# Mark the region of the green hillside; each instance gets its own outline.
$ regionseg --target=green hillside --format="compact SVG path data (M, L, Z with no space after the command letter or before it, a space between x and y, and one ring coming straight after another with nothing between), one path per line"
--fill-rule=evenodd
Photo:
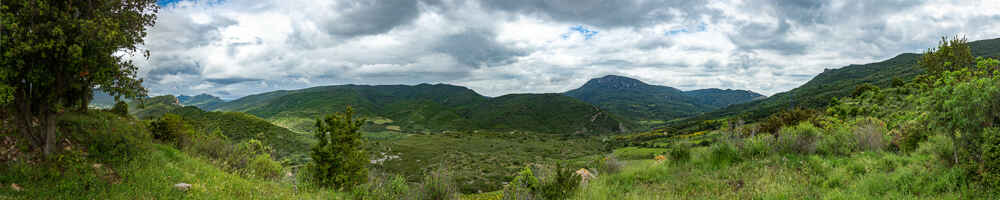
M252 115L236 112L207 112L193 106L180 106L176 97L165 95L146 99L144 105L136 105L130 106L131 113L141 119L151 119L158 118L168 113L179 115L197 131L209 133L218 131L228 139L236 143L252 139L259 140L275 149L276 156L280 158L288 158L297 163L304 162L305 156L312 143L311 136L293 132L285 128L277 126L265 120Z
M833 99L848 96L861 84L868 83L883 88L889 87L896 78L902 81L908 81L924 71L915 65L921 54L905 53L884 61L860 65L851 65L835 69L826 70L801 86L786 92L776 94L765 99L730 106L714 111L673 123L669 127L673 129L690 129L695 128L705 120L718 119L728 117L739 117L752 122L780 111L797 107L812 108L818 108L828 105ZM974 56L991 57L1000 57L1000 38L969 42Z
M189 96L183 95L177 96L180 104L186 106L193 106L198 107L204 109L212 107L220 103L224 102L224 100L214 96L206 94L200 94L195 96Z
M345 85L316 87L298 90L269 92L250 96L219 104L211 109L222 111L233 111L249 113L271 121L276 124L307 133L312 127L312 120L319 117L343 110L348 105L354 107L356 112L371 119L374 124L365 128L372 131L389 130L416 132L451 130L518 130L553 133L598 132L619 132L621 123L616 117L595 115L602 112L583 102L551 94L510 95L494 98L485 97L467 88L442 84L422 84L414 86L396 85Z
M592 79L579 88L568 91L563 94L598 106L611 112L636 121L652 120L663 121L690 116L720 108L732 104L741 103L764 97L751 91L739 90L706 89L690 91L682 91L671 87L654 85L650 85L635 79L613 75L609 75L599 78Z

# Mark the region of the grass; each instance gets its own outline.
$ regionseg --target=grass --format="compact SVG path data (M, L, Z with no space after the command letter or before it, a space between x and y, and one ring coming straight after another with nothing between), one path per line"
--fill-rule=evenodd
M721 165L715 164L712 147L698 147L692 149L693 159L688 162L674 164L664 163L658 164L650 159L626 161L626 166L621 173L603 176L581 189L574 199L966 199L995 198L982 193L980 188L966 188L961 171L936 161L934 157L924 154L902 155L890 152L868 152L856 153L846 156L830 156L787 154L777 154L766 157L733 162Z

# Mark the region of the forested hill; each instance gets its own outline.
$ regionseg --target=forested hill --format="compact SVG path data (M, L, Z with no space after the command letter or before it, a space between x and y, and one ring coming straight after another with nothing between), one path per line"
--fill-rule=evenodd
M483 96L465 87L443 84L421 84L412 86L406 85L347 85L325 86L296 90L284 90L252 95L231 101L217 104L206 108L211 110L244 112L264 118L279 125L302 131L311 130L314 119L337 112L343 111L345 107L352 106L357 113L373 121L366 129L396 130L410 132L453 130L517 130L552 133L601 133L618 132L629 125L613 115L582 101L556 94L515 94L492 98Z
M681 117L685 117L713 110L733 104L751 101L765 96L751 91L739 90L706 89L689 91L682 91L678 89L666 86L651 85L632 78L613 75L592 79L579 88L568 91L564 94L598 106L611 112L633 120L668 120Z
M859 85L867 83L884 88L889 86L897 79L901 82L909 81L925 70L918 67L917 62L922 54L904 53L884 61L859 65L850 65L839 68L826 70L801 86L786 92L776 94L768 98L747 103L734 105L671 124L672 129L688 129L706 120L737 116L751 121L763 118L782 110L796 107L811 108L817 108L828 105L833 99L850 95ZM969 42L973 56L990 57L996 58L1000 56L1000 38Z

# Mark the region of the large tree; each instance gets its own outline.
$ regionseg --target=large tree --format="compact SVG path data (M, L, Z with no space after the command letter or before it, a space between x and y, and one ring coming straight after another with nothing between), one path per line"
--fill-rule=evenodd
M13 101L3 106L13 114L19 132L37 148L42 148L45 155L52 154L56 140L55 120L65 108L79 106L85 109L95 88L117 97L132 98L145 96L146 90L141 86L142 80L137 77L137 68L129 58L139 52L148 58L149 51L139 50L147 31L154 23L159 7L155 4L156 0L71 0L59 1L37 0L4 0L0 9L0 44L2 51L0 83L13 88Z

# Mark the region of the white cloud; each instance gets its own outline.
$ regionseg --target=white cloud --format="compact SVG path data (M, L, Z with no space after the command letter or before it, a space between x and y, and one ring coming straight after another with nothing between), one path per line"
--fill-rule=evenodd
M149 33L146 46L152 53L151 59L136 58L146 85L155 94L187 94L208 93L230 98L279 89L291 89L330 84L394 84L449 83L465 86L490 96L514 93L562 92L580 86L589 79L609 74L627 75L649 82L688 90L714 87L751 90L769 95L797 87L824 69L883 60L904 52L918 52L934 45L941 36L962 34L974 40L1000 37L1000 5L989 1L941 1L919 2L835 0L781 3L764 0L698 1L653 0L630 3L622 2L602 10L601 2L465 1L458 0L399 2L365 1L324 1L320 2L231 0L225 1L180 2L161 9L157 24ZM571 27L578 27L596 32L582 32Z

